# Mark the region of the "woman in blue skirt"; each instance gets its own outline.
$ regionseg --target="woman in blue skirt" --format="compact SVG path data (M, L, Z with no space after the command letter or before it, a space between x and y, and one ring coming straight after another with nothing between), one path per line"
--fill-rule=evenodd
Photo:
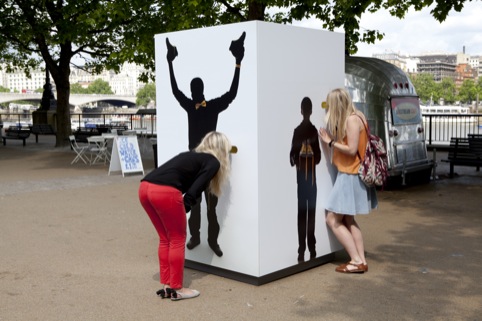
M356 214L367 214L377 206L376 188L368 188L361 180L358 175L358 169L361 161L364 157L368 136L365 129L366 119L362 112L356 109L346 89L334 89L327 96L327 113L326 117L327 127L320 129L320 137L332 150L332 161L338 171L337 177L326 206L326 222L345 249L350 257L350 261L337 267L335 271L345 273L363 273L368 271L368 265L366 260L362 233L355 219Z

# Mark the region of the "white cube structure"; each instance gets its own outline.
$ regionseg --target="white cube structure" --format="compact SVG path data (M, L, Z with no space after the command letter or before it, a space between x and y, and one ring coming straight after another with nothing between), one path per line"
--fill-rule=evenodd
M232 157L232 168L229 184L225 186L217 207L217 216L220 227L218 242L224 253L222 257L216 256L207 244L207 231L206 204L203 195L201 211L201 244L192 250L186 249L186 266L245 282L259 285L330 261L341 247L326 226L324 204L333 184L335 172L330 160L330 151L321 145L321 161L316 166L317 195L315 233L316 239L316 258L311 258L307 248L304 262L298 260L298 230L297 225L298 209L296 168L290 164L290 152L294 130L302 121L301 104L304 97L309 97L313 105L310 121L317 129L324 125L325 110L320 107L330 89L344 87L344 34L257 21L246 22L156 35L157 149L158 165L179 153L188 150L188 116L173 93L168 65L166 37L178 52L172 64L178 88L187 98L191 98L190 80L199 76L204 84L204 98L209 102L230 90L235 70L235 58L229 49L232 41L246 34L236 96L226 109L218 115L216 130L225 133L238 150Z

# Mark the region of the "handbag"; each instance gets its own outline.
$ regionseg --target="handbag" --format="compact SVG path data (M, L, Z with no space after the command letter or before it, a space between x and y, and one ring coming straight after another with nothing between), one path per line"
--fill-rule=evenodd
M357 150L357 154L360 159L360 164L358 172L359 177L367 187L384 186L386 183L388 176L388 159L386 149L383 140L379 137L370 133L368 125L363 122L363 119L359 116L363 123L364 124L368 139L365 152L365 156L363 160Z

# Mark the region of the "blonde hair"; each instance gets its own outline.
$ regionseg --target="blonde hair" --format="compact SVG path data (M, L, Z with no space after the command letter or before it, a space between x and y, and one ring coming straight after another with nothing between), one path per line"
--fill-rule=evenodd
M205 135L200 144L195 148L195 152L209 153L216 157L220 164L220 168L216 174L210 182L209 187L210 192L217 196L221 196L221 188L227 179L229 175L230 171L230 166L229 153L231 149L231 144L227 137L223 134L219 132L213 131Z
M352 114L357 112L357 110L353 103L351 98L349 94L345 89L341 88L337 88L329 92L326 99L328 110L326 116L327 129L333 137L336 142L341 142L346 135L346 128L348 116Z

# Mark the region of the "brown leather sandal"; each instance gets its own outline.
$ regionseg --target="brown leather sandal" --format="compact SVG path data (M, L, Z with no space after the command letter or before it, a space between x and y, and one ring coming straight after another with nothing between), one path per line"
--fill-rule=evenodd
M368 270L368 266L362 263L358 264L357 264L349 262L348 263L342 264L335 269L336 272L345 273L363 273ZM352 268L348 268L348 266L355 267L354 269Z

